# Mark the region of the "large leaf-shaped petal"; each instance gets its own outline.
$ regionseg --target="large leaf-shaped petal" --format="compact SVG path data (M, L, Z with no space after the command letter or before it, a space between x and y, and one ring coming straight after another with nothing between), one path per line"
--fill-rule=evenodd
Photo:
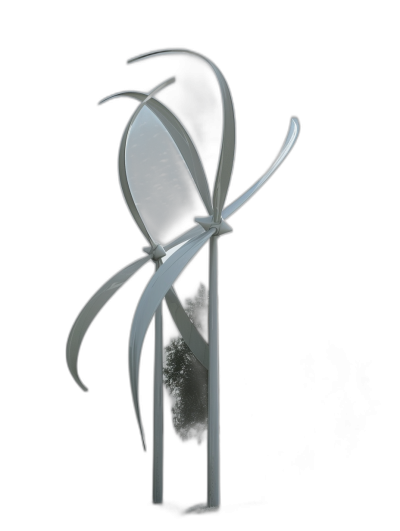
M140 358L143 343L148 327L157 308L174 282L188 263L213 235L217 229L212 228L206 232L189 241L176 251L158 270L151 279L146 288L138 304L134 317L131 330L129 345L129 368L133 400L142 438L144 448L146 448L144 434L140 412L138 394L138 381Z
M71 374L79 386L86 392L87 388L82 382L78 374L77 363L80 346L87 330L94 319L99 312L108 301L128 279L146 263L150 260L149 255L134 262L123 269L106 282L92 297L79 314L70 332L67 343L67 364Z
M202 163L196 149L190 136L181 123L168 108L155 98L147 99L149 94L131 91L127 91L114 94L102 100L100 103L119 97L130 97L139 101L143 101L147 98L146 105L162 123L175 143L189 171L192 176L198 190L205 206L209 214L212 214L212 207L210 193L207 181Z
M180 232L184 228L192 226L194 213L206 211L193 179L175 143L164 126L146 105L140 111L130 127L126 143L125 156L126 171L130 190L141 217L153 238L163 244Z
M272 175L289 154L297 139L300 131L300 125L298 119L292 116L290 124L289 130L283 145L276 159L270 167L259 180L238 198L225 208L222 213L223 218L226 219L239 209L251 196L259 190Z
M217 78L221 92L223 107L223 125L222 142L213 196L213 211L214 220L218 222L220 221L222 209L225 202L233 167L235 148L235 122L233 104L229 88L225 79L221 72L215 64L205 56L189 50L183 49L166 49L164 50L154 51L132 58L127 62L130 63L150 57L158 55L174 53L185 53L193 55L203 59L211 66Z

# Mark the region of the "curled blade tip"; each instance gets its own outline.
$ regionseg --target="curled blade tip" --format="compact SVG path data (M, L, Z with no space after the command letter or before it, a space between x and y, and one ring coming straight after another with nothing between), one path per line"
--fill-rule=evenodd
M298 136L301 130L300 122L298 118L296 116L295 121L296 119L297 131L297 136Z
M77 384L84 392L88 392L88 388L83 384L79 377L80 376L74 376L73 374L73 378Z
M134 57L127 60L127 64L128 64L132 63L141 59L143 59L147 56L151 54L147 53L145 54L141 54L137 56L134 56Z
M115 98L123 96L129 95L129 91L125 91L123 92L119 92L108 96L99 101L98 104L99 105L103 104L103 103Z
M176 78L174 76L167 79L167 80L159 84L154 90L161 90L172 84L176 81Z
M82 382L79 378L79 377L75 378L74 378L79 387L85 392L88 392L88 389Z
M187 49L183 48L168 48L166 49L162 49L149 52L135 56L134 57L127 60L127 64L129 64L139 60L144 59L151 56L168 53L192 53L196 55L197 55L197 53Z
M98 102L98 105L100 105L109 100L113 98L116 95L111 95L109 96L108 96L104 98Z
M88 392L88 388L84 385L79 376L79 374L73 360L70 359L70 353L71 352L67 351L67 366L72 377L76 383L84 392Z
M145 58L150 56L159 54L168 51L166 50L157 50L155 51L148 52L146 53L140 54L131 58L127 60L127 64L129 64L142 59L146 59Z
M145 451L147 451L146 445L145 436L144 430L142 425L140 425L140 429L141 433L142 442L144 450Z

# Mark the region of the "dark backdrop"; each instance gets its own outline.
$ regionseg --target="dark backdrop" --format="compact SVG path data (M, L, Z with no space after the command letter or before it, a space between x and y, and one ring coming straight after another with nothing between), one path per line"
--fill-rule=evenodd
M301 136L287 160L257 195L229 220L235 232L220 239L219 308L221 465L221 498L223 507L238 507L241 502L258 502L272 518L304 512L309 516L328 506L331 514L350 506L368 515L381 494L390 460L386 447L391 433L383 419L390 389L386 381L390 361L384 331L392 325L382 317L382 284L377 282L384 245L380 229L382 206L376 179L378 129L374 124L373 86L368 82L380 70L367 48L359 47L360 31L354 21L348 25L340 19L315 26L307 22L274 28L272 14L264 28L241 19L220 31L217 22L172 32L147 30L151 21L137 12L132 28L121 12L119 24L69 16L43 48L42 62L51 90L46 100L46 140L51 147L44 166L49 170L45 188L50 215L46 220L51 255L57 249L58 261L49 295L50 314L40 320L47 330L41 371L40 416L32 403L32 420L38 451L32 459L43 482L35 486L40 514L47 515L49 505L56 508L61 519L126 522L151 508L151 451L143 453L131 400L127 366L128 337L135 306L153 270L148 264L109 302L88 331L81 350L80 373L90 392L81 393L68 373L65 362L65 343L71 326L86 301L114 273L141 256L142 239L125 206L118 183L116 162L120 136L137 103L122 99L99 108L96 102L112 93L130 89L147 91L174 74L178 82L158 96L180 116L195 140L212 184L218 154L221 124L221 111L217 86L208 68L184 57L160 58L128 67L124 62L139 53L171 46L191 48L211 58L223 72L232 90L237 120L237 155L227 203L232 201L268 169L283 143L291 115L300 118ZM165 409L165 500L184 508L206 499L205 446L181 442L173 432L167 399ZM152 435L152 330L150 326L143 353L140 385L142 414L149 449ZM195 293L200 281L207 283L207 252L204 248L175 285L182 299ZM175 334L165 309L165 341Z

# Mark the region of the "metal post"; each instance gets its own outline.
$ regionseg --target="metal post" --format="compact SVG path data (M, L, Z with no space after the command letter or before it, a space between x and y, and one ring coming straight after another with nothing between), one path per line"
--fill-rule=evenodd
M208 318L209 340L209 359L208 382L208 507L220 507L220 469L219 424L219 349L218 324L218 236L212 236L210 240L209 271L209 313Z
M153 504L161 504L163 500L163 337L162 314L162 304L161 302L155 313L155 354L154 377L154 416L153 420L154 424L153 459ZM156 269L161 266L161 260L157 260Z

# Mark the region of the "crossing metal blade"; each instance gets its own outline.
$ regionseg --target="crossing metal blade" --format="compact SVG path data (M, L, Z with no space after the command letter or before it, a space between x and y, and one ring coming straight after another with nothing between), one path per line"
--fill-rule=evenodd
M239 209L251 196L259 190L272 175L289 154L297 139L300 131L300 125L299 121L296 117L292 117L290 123L289 130L283 145L276 159L270 167L259 180L238 198L225 208L222 213L223 218L226 219Z
M84 391L88 390L81 380L78 373L77 364L79 350L84 336L90 325L98 313L109 300L129 278L145 264L149 261L150 256L147 256L132 263L120 271L105 283L92 297L79 314L70 332L67 343L67 364L71 374L75 381Z

